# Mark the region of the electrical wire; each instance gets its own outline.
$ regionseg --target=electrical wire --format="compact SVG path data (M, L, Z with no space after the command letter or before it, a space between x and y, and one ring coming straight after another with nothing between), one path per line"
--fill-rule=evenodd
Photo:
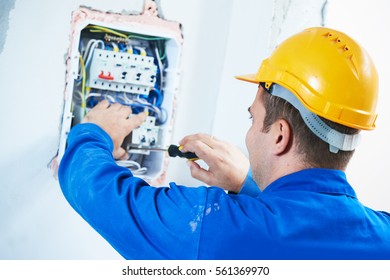
M91 29L89 30L92 32L106 32L117 35L118 36L124 38L128 38L128 36L124 34L111 29L99 26L93 25L86 27Z
M160 119L162 114L161 112L161 108L152 104L148 101L137 96L136 100L133 100L139 104L143 105L148 108L152 110L156 115L157 113L157 118Z
M158 53L158 58L159 56L161 60L164 60L166 57L166 50L164 42L161 40L157 40L159 41L155 41L156 48L159 50ZM161 51L162 53L159 52Z
M87 45L84 49L84 50L79 52L79 55L83 57L82 58L85 62L90 48L93 43L97 41L94 39L92 39L88 41ZM79 64L78 76L76 80L75 79L76 83L80 83L82 80L81 68ZM82 41L80 44L80 49L82 49Z
M89 98L94 97L101 97L110 101L113 103L115 103L115 98L108 94L96 93L89 93L88 95L87 93L85 100L87 101Z
M119 48L117 44L113 42L111 42L111 43L113 47L113 51L115 52L119 52Z
M132 160L117 160L116 163L120 166L126 167L128 168L135 167L137 169L141 169L141 165L137 162Z
M88 67L90 62L91 62L93 54L95 48L99 47L99 43L101 45L101 49L104 49L105 47L105 45L103 41L101 40L95 40L90 46L88 52L88 56L86 60L85 61L86 68Z
M79 54L79 58L80 62L82 77L81 94L82 99L81 100L81 107L84 111L84 115L86 115L87 112L86 107L85 91L86 75L86 71L84 61L81 55L82 54Z
M141 167L141 168L133 171L131 172L135 175L142 175L146 173L148 169L145 167Z
M160 55L156 46L155 50L156 58L158 66L160 77L160 89L162 89L163 85L163 69L162 58L161 60Z
M168 114L165 108L161 108L161 112L160 117L157 121L157 124L160 125L165 124L168 119Z
M81 91L80 90L76 90L75 92L74 90L74 94L77 94L73 96L76 97L78 95L80 99L81 102L83 98Z
M138 162L131 160L119 160L115 162L120 166L127 168L135 175L141 175L146 173L148 169L146 167L142 167Z
M156 88L152 88L149 93L149 97L148 101L155 106L159 108L161 108L161 107L163 100L163 95L160 90L159 90ZM155 97L154 100L153 104L150 100L151 98L153 101L153 97Z
M92 39L88 41L87 45L84 50L83 54L83 58L85 61L87 57L92 44L96 42L96 39Z
M118 95L112 102L117 102L123 105L126 105L131 107L133 111L138 112L138 108L144 111L151 112L155 115L156 119L159 123L164 122L164 113L161 108L160 108L156 106L144 99L139 97L139 94L132 98L129 98L127 92L123 92L122 95Z
M145 50L145 48L134 46L134 50L135 49L139 51L141 56L146 56L147 54Z
M133 33L127 33L130 35L125 35L125 34L114 30L109 28L93 25L86 27L90 29L90 32L96 33L97 32L105 32L109 33L114 34L120 37L130 39L140 39L148 41L149 40L167 40L167 38L155 36L144 36Z
M135 34L131 34L126 37L129 39L141 39L146 41L155 40L167 40L167 38L161 37L147 36L143 36Z

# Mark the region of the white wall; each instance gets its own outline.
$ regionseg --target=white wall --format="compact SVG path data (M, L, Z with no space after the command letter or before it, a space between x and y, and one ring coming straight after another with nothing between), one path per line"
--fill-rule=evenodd
M90 6L97 9L119 11L140 9L143 0L122 0L112 1L74 0L62 1L59 9L57 1L45 0L16 0L7 20L0 17L0 24L8 27L0 57L0 94L2 102L0 113L1 144L0 149L0 259L117 259L121 257L73 211L62 196L58 184L46 166L58 148L58 138L65 78L65 66L64 59L69 43L71 12L81 5ZM244 138L249 123L247 111L256 90L256 86L234 80L233 75L256 71L260 62L279 40L307 26L320 24L323 20L321 12L323 1L278 0L275 5L273 0L199 0L193 1L161 0L165 18L182 22L185 42L182 65L183 72L174 137L174 143L187 134L198 132L210 133L233 142L245 151ZM386 97L382 94L378 129L367 137L361 151L356 155L355 164L350 167L350 179L359 186L358 193L361 199L377 208L389 210L389 191L386 187L386 168L380 155L389 156L384 125L390 117L386 111ZM366 25L385 31L385 26L390 26L385 16L384 1L372 0L353 3L369 14L363 16L357 12L347 24L340 17L338 22L331 17L341 9L332 0L329 5L329 22L352 32L372 52L380 73L384 77L389 56L384 51L387 43L369 32ZM197 181L190 178L184 161L177 159L171 161L167 178L182 184L197 185ZM388 82L382 78L382 93L389 89ZM352 26L363 26L361 35Z
M44 0L31 1L25 0L16 0L14 8L9 15L9 27L6 37L3 51L0 55L0 92L3 108L0 112L1 145L0 150L0 259L83 259L116 258L120 256L72 210L64 199L58 185L46 165L55 154L58 147L59 124L62 112L65 75L65 63L64 59L69 43L71 12L81 4L91 5L96 1L62 1L60 9L56 1ZM121 10L128 7L128 1L116 1L113 5L110 0L94 4L95 8Z
M279 0L277 1L245 1L246 5L242 5L243 1L234 1L233 13L231 19L228 43L226 47L225 63L220 81L220 87L212 133L217 137L228 140L240 147L246 153L245 140L245 135L250 125L249 115L246 109L251 105L257 90L257 85L242 82L232 78L237 75L257 72L262 60L266 58L279 42L291 35L313 25L319 26L323 20L322 15L322 7L326 1L320 0Z
M222 74L231 17L233 0L216 0L210 1L204 0L192 1L162 0L164 16L168 19L173 19L182 23L184 37L181 90L178 100L177 116L175 120L175 126L172 143L176 143L186 135L198 132L211 133L215 111L217 105L220 79ZM183 160L176 158L170 162L168 170L168 179L184 185L196 186L200 184L197 180L191 178L188 168Z

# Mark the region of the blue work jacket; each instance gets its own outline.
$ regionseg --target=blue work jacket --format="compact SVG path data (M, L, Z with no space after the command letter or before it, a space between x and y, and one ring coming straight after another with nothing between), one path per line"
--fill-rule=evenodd
M240 194L229 194L219 187L186 187L171 183L166 187L153 187L140 178L134 177L128 169L118 166L112 156L113 144L108 134L94 124L82 124L74 127L68 137L68 146L59 166L59 180L64 196L75 210L126 259L390 259L390 214L365 207L357 198L344 173L336 170L318 169L308 169L282 177L270 184L263 192L259 191L255 183L248 178Z

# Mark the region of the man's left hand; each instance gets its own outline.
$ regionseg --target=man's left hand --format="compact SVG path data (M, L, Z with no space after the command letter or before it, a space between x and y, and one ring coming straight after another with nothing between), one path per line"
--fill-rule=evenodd
M84 117L83 123L94 123L103 129L112 139L114 146L113 155L115 159L127 159L128 156L126 151L121 146L125 137L133 130L139 126L145 121L147 114L143 112L134 116L131 116L132 111L130 106L125 106L118 103L111 104L106 100L99 103L89 111L89 113Z

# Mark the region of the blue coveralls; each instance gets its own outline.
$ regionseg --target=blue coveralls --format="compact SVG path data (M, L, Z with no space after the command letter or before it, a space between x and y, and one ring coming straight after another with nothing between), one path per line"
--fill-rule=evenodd
M113 143L108 134L96 125L87 123L75 126L68 137L68 146L59 167L59 180L64 195L73 208L126 259L390 259L390 213L375 211L361 204L342 171L322 169L308 169L280 178L268 186L263 192L259 192L254 182L248 179L242 191L238 194L227 194L223 189L216 187L205 187L191 188L170 183L169 187L151 187L143 180L133 176L129 170L117 165L112 156Z

